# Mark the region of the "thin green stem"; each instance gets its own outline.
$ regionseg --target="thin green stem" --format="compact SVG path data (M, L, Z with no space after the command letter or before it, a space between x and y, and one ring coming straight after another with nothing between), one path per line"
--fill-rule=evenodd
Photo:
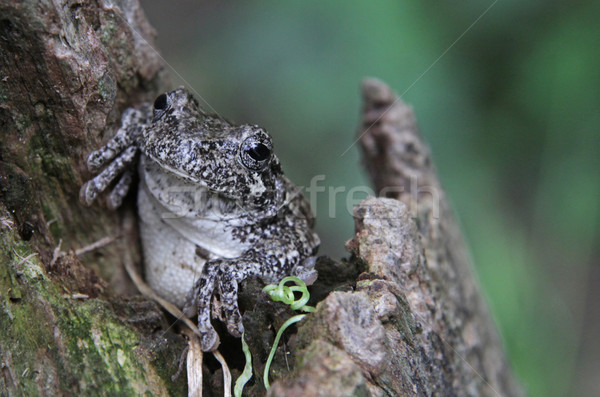
M267 390L270 388L270 385L268 377L270 366L273 359L280 339L284 331L291 325L295 323L300 321L306 317L306 314L299 314L288 319L281 327L276 335L275 339L266 363L263 376L264 385Z
M244 335L243 333L241 338L242 344L242 348L245 358L245 364L244 369L242 373L236 381L234 388L234 397L241 397L243 389L246 383L251 379L252 375L252 367L251 354L247 344L244 339Z

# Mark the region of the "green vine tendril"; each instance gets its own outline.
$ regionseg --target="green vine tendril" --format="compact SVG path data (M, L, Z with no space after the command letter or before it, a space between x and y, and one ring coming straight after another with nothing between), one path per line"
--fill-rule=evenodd
M285 277L278 285L270 284L263 288L263 292L267 293L273 301L280 301L288 305L294 310L300 310L308 313L316 311L314 307L306 305L310 297L306 284L300 279L296 277ZM277 333L265 366L263 379L266 390L270 389L270 384L268 378L270 367L283 332L291 325L305 318L307 314L298 314L286 320ZM252 371L251 354L242 334L242 349L244 353L246 362L243 372L236 381L234 388L234 397L241 397L244 386L252 376ZM301 297L297 300L293 292L301 292ZM285 285L288 281L297 284L289 287Z
M316 308L306 305L310 297L305 283L297 277L286 277L277 285L270 284L263 288L263 292L266 292L273 301L280 301L288 305L294 310L300 310L306 312L314 312ZM268 378L271 363L273 359L280 339L284 331L291 325L304 319L307 314L299 314L285 321L277 333L264 369L263 380L266 389L270 389L270 384ZM301 297L297 301L293 292L301 292ZM297 284L289 287L285 285L288 281Z
M236 381L234 388L234 397L242 397L242 391L247 382L251 379L252 375L252 367L251 354L247 344L244 339L244 335L243 333L241 338L242 344L242 348L245 358L245 364L244 369L242 373Z

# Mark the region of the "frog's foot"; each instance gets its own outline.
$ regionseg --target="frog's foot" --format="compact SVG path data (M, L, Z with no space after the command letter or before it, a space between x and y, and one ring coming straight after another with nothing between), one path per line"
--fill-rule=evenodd
M85 183L80 190L80 201L86 205L91 205L98 195L103 191L120 175L131 165L134 160L137 153L137 146L130 146L107 166L103 171L91 180ZM131 181L131 176L126 173L117 184L113 193L113 200L119 203L127 192ZM93 152L90 157L97 153Z
M95 177L83 185L80 191L80 201L85 205L91 205L98 195L103 191L118 177L122 175L112 191L108 201L108 206L113 209L119 206L127 193L132 181L132 174L128 169L135 159L138 149L136 145L136 140L141 133L143 123L148 116L146 111L129 107L123 114L121 127L114 136L104 146L90 154L87 159L87 166L90 172L95 173L106 165L105 169Z
M212 297L218 291L220 298L220 311L230 334L239 337L244 331L242 320L238 305L238 283L249 277L256 276L264 280L273 280L278 279L289 273L290 269L279 263L273 255L261 255L253 248L237 258L221 259L214 259L207 262L204 267L202 274L186 298L184 313L188 316L198 313L198 327L203 336L202 341L202 350L207 351L215 350L218 345L218 338L210 322Z

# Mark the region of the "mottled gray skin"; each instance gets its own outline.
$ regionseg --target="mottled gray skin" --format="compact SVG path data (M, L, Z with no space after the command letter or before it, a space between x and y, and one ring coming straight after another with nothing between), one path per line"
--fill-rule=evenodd
M143 247L146 278L153 289L160 295L181 307L188 316L198 315L198 327L203 336L200 343L205 351L217 349L219 338L211 324L211 315L225 321L230 334L238 336L244 331L237 302L238 283L250 276L257 276L270 283L277 282L285 276L295 275L310 283L316 278L314 259L320 240L312 230L313 218L308 204L297 187L283 175L278 158L272 154L272 140L265 130L255 125L233 125L219 117L204 113L186 89L181 88L158 97L154 103L128 109L123 113L122 126L105 146L89 155L88 168L94 173L105 165L105 169L81 188L81 202L89 205L120 176L108 198L108 207L119 207L132 181L132 169L137 160L140 180L138 192L138 209Z

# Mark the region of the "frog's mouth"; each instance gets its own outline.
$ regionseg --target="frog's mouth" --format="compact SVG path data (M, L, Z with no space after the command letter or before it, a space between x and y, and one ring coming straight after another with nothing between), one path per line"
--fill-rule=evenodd
M239 200L225 196L224 194L214 189L210 189L203 184L198 183L195 179L175 170L171 167L165 166L149 158L142 161L140 167L146 167L147 171L143 175L142 183L147 192L161 207L175 218L182 217L189 217L218 220L240 217L240 212L246 212Z
M202 203L196 203L199 208L203 207L208 204L220 211L219 213L225 213L229 212L234 213L233 209L237 207L244 212L251 211L243 205L240 197L229 196L222 191L210 187L203 181L188 174L169 165L150 155L146 155L150 166L154 168L152 174L157 174L162 173L171 177L177 177L193 185L193 190L201 189L209 193L203 197L211 197L211 200L200 200ZM228 219L228 216L223 217Z
M162 160L151 154L145 154L148 158L148 162L155 165L154 173L158 174L163 173L178 178L199 188L207 191L212 198L217 197L220 203L217 207L224 209L238 207L242 212L251 213L260 210L261 214L267 216L273 216L284 203L284 197L280 194L268 195L268 188L260 179L257 175L251 173L251 177L248 181L248 185L250 189L249 194L250 198L257 198L266 197L270 200L259 202L248 201L248 196L237 195L218 189L213 186L209 186L206 181L195 177L180 169L176 168ZM211 203L215 204L214 199Z
M188 174L169 165L165 163L161 160L150 154L146 154L147 157L154 162L159 165L162 169L171 173L178 177L182 178L186 180L194 183L210 191L217 193L222 193L211 188L203 181Z

